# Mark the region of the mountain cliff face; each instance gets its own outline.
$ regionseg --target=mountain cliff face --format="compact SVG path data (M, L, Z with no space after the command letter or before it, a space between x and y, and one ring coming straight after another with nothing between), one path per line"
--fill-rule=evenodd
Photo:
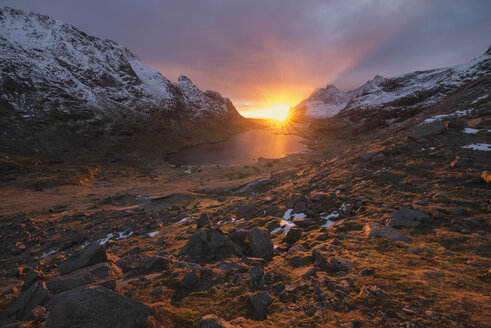
M236 110L230 100L213 91L202 92L185 76L179 77L178 83L173 83L156 71L146 66L125 47L115 42L90 36L76 28L42 15L4 8L0 12L0 105L3 121L8 123L4 125L4 138L28 136L47 131L55 125L59 129L64 126L79 134L113 134L134 135L139 129L164 134L174 146L211 141L225 137L232 132L232 128L245 124L245 120ZM190 129L187 136L183 128ZM205 131L205 126L215 131Z
M390 78L385 78L377 75L374 79L355 89L344 93L331 84L324 89L318 89L308 98L304 100L294 108L293 115L306 118L326 118L336 116L349 118L354 121L359 121L374 116L385 119L402 118L421 111L435 104L459 88L469 83L491 74L491 47L485 54L465 64L444 68L424 71L420 71L404 74Z

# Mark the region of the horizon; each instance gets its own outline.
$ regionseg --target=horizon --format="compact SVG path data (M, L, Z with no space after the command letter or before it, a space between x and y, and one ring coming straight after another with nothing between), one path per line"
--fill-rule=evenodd
M103 39L110 39L122 44L140 58L144 64L158 71L170 80L176 82L178 75L186 75L202 90L215 90L231 100L242 115L248 117L270 117L275 113L280 116L307 97L316 89L332 84L344 91L355 89L378 75L389 77L414 71L431 69L462 64L483 54L489 46L487 35L491 35L491 25L485 18L491 7L491 3L477 0L461 3L457 1L435 1L430 4L422 1L366 1L357 5L334 1L327 2L309 1L300 5L292 1L271 1L267 3L253 2L233 4L215 0L206 3L153 3L145 7L126 1L84 4L55 1L44 3L0 0L0 6L36 12L75 26L88 33ZM136 19L139 24L127 24Z

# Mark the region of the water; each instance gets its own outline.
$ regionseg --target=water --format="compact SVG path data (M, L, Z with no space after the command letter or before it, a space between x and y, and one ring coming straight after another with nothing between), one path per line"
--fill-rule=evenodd
M308 150L307 146L301 143L302 138L294 135L284 134L280 133L280 130L272 129L264 129L260 130L252 130L234 135L223 142L212 144L204 144L186 148L169 156L168 162L178 165L243 165L256 163L259 157L272 159L285 157L286 155L303 152Z

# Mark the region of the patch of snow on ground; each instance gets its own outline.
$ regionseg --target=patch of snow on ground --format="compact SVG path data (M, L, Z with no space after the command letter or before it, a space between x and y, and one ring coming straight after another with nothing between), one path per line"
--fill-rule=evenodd
M85 242L80 246L84 249L88 246L90 242L89 241L87 241Z
M177 222L178 223L182 223L193 218L194 217L186 217Z
M290 220L297 218L304 218L307 216L306 215L302 213L298 214L293 214L293 209L288 209L285 213L282 220L280 222L280 226L271 231L271 235L277 232L282 231L282 233L286 234L291 228L297 226Z
M267 181L271 179L269 178L264 177L266 178L262 178L255 180L254 180L244 185L234 192L234 194L237 193L242 193L246 191L253 186L259 183Z
M58 249L54 250L52 250L48 252L44 252L40 257L42 259L43 259L54 254L58 252Z
M156 231L148 233L149 238L150 237L153 237L157 235L160 231Z
M322 219L326 220L326 223L320 227L326 227L326 228L331 226L335 224L335 221L331 221L330 218L337 217L339 216L339 213L338 213L335 211L330 214L326 216L321 216Z
M466 128L462 131L465 133L470 134L475 134L479 132L479 130L477 129L470 128Z
M423 148L425 147L421 148L422 151L427 150L435 150L435 147Z
M480 101L481 100L485 99L489 96L487 94L485 95L477 98L470 104L474 104Z
M473 144L462 146L462 148L467 149L469 149L481 151L491 151L491 146L490 144L480 143L476 143L478 144Z
M116 234L112 233L107 234L105 238L99 240L99 244L102 245L106 244L108 241L113 240L120 240L128 238L132 235L133 235L133 232L132 231L126 232L127 231L123 232L117 232Z
M424 120L420 125L427 124L437 121L441 121L443 119L449 118L452 117L462 117L467 115L474 110L473 107L472 109L462 110L458 110L453 113L435 115L431 117Z

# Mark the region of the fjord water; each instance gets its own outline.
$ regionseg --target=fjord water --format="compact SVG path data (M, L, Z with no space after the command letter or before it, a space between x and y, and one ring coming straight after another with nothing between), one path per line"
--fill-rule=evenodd
M168 158L168 162L178 165L240 165L253 164L260 158L276 159L284 157L290 154L300 153L308 150L307 146L302 143L303 138L290 134L286 134L280 129L259 129L257 130L252 130L234 135L225 141L219 143L209 144L204 144L186 148L176 153L171 154Z

